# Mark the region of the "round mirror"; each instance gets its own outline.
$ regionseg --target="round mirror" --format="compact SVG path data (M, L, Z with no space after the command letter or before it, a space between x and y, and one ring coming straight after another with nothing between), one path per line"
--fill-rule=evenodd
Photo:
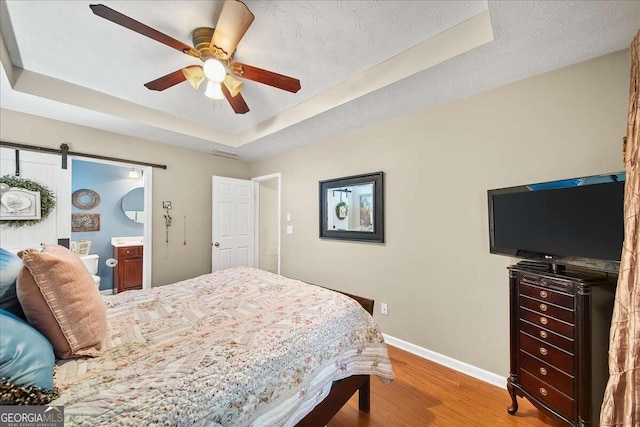
M72 197L72 204L76 207L80 209L87 210L91 209L97 206L100 202L100 196L95 191L88 189L80 189L73 192Z
M140 223L144 223L144 187L139 187L131 190L123 197L122 202L122 209L125 215L130 219L135 222Z

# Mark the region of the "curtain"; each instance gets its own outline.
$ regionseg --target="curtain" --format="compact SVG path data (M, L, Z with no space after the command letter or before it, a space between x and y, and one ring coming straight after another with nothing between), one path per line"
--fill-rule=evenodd
M609 380L607 385L601 410L600 426L640 426L640 265L640 187L640 29L631 44L631 64L629 110L626 142L625 165L626 177L624 203L624 239L620 269L610 335L609 356Z

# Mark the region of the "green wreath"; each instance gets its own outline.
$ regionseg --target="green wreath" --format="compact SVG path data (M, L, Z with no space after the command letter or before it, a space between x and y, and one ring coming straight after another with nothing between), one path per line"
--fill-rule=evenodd
M41 219L19 220L0 220L0 225L6 225L13 228L18 228L22 226L28 226L36 224L46 219L47 217L55 207L55 194L46 187L36 182L29 179L15 176L7 175L0 177L0 184L5 184L10 188L22 188L32 191L36 191L40 193L41 213Z
M346 202L341 202L337 204L335 209L337 217L341 220L345 219L348 215L348 206Z

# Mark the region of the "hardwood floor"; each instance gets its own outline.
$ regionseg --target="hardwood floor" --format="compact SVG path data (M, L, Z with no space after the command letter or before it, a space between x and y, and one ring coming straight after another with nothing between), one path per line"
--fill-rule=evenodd
M435 426L450 427L467 426L480 427L484 426L499 427L515 426L522 427L539 427L543 426L566 427L566 424L543 415L525 399L518 398L519 409L515 416L508 415L507 408L512 403L506 389L502 389L388 345L389 352L396 378L389 386L384 386L378 378L371 378L371 411L368 415L357 410L357 393L329 423L327 427L352 427Z

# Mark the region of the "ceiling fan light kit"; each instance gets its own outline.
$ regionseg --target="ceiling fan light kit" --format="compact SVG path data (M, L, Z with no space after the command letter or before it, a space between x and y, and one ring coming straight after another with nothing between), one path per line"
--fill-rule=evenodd
M245 84L234 77L235 76L267 85L283 90L295 93L301 88L299 80L291 77L237 62L230 62L238 44L254 20L254 16L245 4L237 0L225 0L215 28L203 27L196 28L192 34L194 48L114 10L102 4L90 5L91 10L98 16L201 60L204 65L190 65L144 84L149 90L162 91L186 81L196 90L204 80L208 80L205 96L217 100L226 98L228 102L236 114L243 114L250 111L240 92Z
M210 80L209 82L208 80L207 86L205 92L205 96L206 96L214 100L220 100L224 99L224 95L222 91L221 84Z
M204 61L203 69L205 76L211 81L216 83L220 83L224 81L226 76L226 71L225 66L218 60L213 58L209 58Z
M224 81L224 84L231 94L232 97L235 97L241 90L244 84L244 83L235 78L231 75L227 74Z
M206 79L204 72L202 67L195 65L186 67L181 70L184 76L187 81L194 89L198 89L200 84Z

